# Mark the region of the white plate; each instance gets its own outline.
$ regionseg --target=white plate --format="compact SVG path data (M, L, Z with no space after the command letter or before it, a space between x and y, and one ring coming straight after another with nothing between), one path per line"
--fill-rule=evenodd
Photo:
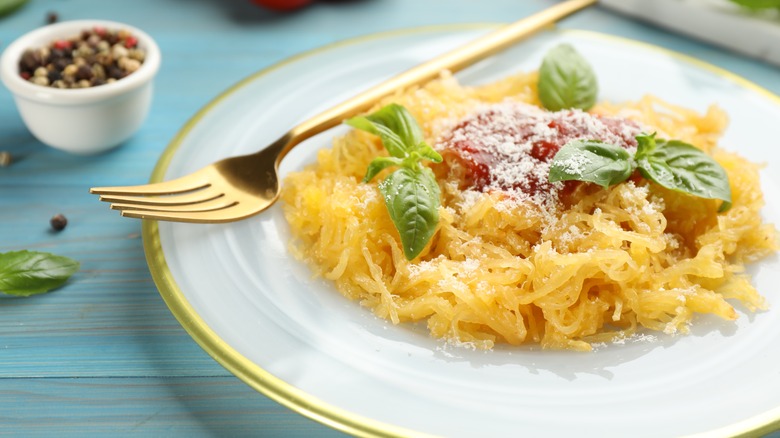
M505 347L486 352L452 347L428 337L424 329L409 325L393 326L340 295L329 283L311 278L310 270L286 251L289 234L279 205L258 216L238 223L212 226L146 222L143 230L149 263L162 295L184 327L220 363L256 389L299 412L352 434L387 436L421 433L448 436L674 436L710 432L718 436L772 430L780 418L780 299L774 286L780 281L780 266L775 258L754 267L755 283L774 308L755 315L742 312L736 324L703 317L698 319L689 336L662 337L655 342L627 342L588 353ZM153 180L178 177L226 156L249 153L277 138L288 127L380 80L484 33L487 27L454 26L395 32L341 43L297 57L242 81L202 110L180 133L159 161ZM536 69L545 50L562 41L571 42L595 66L601 86L601 98L621 102L648 93L702 111L713 102L725 108L733 120L721 144L755 161L769 161L763 182L768 202L766 218L778 224L780 201L778 174L777 127L780 120L780 99L742 79L692 59L638 43L583 31L544 34L459 75L464 83L487 82L517 71ZM339 128L309 140L292 152L283 164L284 173L313 161L317 149L327 146Z

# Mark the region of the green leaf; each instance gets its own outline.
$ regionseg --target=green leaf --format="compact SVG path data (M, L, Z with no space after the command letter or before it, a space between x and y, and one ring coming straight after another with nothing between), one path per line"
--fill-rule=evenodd
M47 292L62 285L73 274L78 271L80 264L69 258L48 253L27 251L17 251L13 252L0 253L0 291L6 294L21 296L27 296Z
M443 157L424 141L422 130L415 119L402 105L390 104L365 117L355 117L346 121L347 125L378 135L391 157L377 157L370 162L363 182L369 182L381 171L392 166L401 167L388 175L379 185L379 189L383 196L391 218L399 233L405 256L410 260L418 256L434 234L439 220L438 211L440 204L440 190L432 170L421 165L422 159L440 163Z
M776 8L780 8L780 0L731 0L732 2L748 8L757 10L764 9Z
M561 44L550 50L545 57L539 70L538 89L539 97L544 107L553 111L572 108L578 108L584 110L591 108L595 104L598 93L598 85L595 73L589 63L569 44Z
M368 182L372 180L377 174L383 170L388 167L401 165L403 161L401 159L393 157L375 157L371 162L368 167L367 172L362 182Z
M637 150L635 156L636 160L646 156L651 153L655 150L657 146L655 138L656 133L651 134L641 133L635 137L637 141Z
M575 140L564 145L555 155L550 165L549 178L550 182L573 180L591 182L606 187L622 182L629 178L634 169L631 155L622 147L597 141L585 140Z
M415 151L423 158L427 159L436 163L441 163L443 160L442 156L429 145L425 142L421 142L421 143L417 145L417 149Z
M575 140L562 147L552 161L549 174L550 182L573 180L593 182L605 187L625 181L637 167L643 177L671 190L709 199L719 199L724 201L719 208L719 213L728 210L731 206L731 193L727 173L716 161L704 152L693 146L680 141L656 139L656 134L644 134L636 135L638 145L634 158L622 147L594 141Z
M435 232L439 220L440 192L439 187L431 170L418 165L416 169L402 167L391 174L379 184L379 188L385 200L391 218L399 233L405 256L408 260L412 260L419 255Z
M712 158L704 152L689 144L675 140L668 141L652 139L652 143L645 146L642 155L638 151L636 159L638 168L643 177L671 190L689 194L708 199L719 199L724 201L719 210L724 211L731 207L731 192L728 177L725 170Z
M420 144L424 142L422 130L412 115L403 106L396 104L390 104L367 116L361 116L348 119L345 123L355 128L366 131L380 137L384 146L392 157L404 158Z
M10 14L15 11L27 2L27 0L0 0L0 17Z

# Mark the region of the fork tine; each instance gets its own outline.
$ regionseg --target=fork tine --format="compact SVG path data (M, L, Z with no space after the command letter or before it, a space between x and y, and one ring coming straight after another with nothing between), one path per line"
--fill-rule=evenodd
M134 210L124 210L119 213L124 217L180 222L197 223L220 223L231 222L252 216L264 210L272 203L268 203L261 207L255 205L250 208L245 208L245 204L236 203L231 206L217 210L198 212L169 212Z
M225 195L209 187L204 189L179 195L138 196L114 195L100 195L99 200L107 202L140 205L170 206L179 205L187 205L200 203L215 200Z
M207 167L203 169L176 179L162 182L143 185L129 186L97 187L90 189L90 193L102 195L162 195L188 192L209 187L210 183L208 177Z
M221 195L219 198L204 202L181 205L145 205L131 204L115 203L111 204L110 208L116 210L130 210L156 212L201 212L212 211L227 208L236 204L236 201L228 199Z

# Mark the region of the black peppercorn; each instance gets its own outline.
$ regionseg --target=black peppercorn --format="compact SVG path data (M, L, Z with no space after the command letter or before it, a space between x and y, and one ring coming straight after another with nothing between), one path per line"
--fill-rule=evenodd
M47 13L46 20L47 24L53 24L57 22L59 18L58 14L52 11Z
M50 223L51 227L56 231L61 231L65 228L67 224L67 220L64 215L60 214L57 214L51 218Z
M75 75L78 80L82 80L84 79L88 80L92 78L93 76L93 72L91 68L87 65L86 64L78 67L78 69Z
M66 54L64 50L55 48L51 50L51 54L50 52L51 59L53 62L61 59L66 57Z
M61 75L60 71L54 70L48 70L47 72L47 76L50 83L52 83L57 80L61 79Z
M23 54L20 60L19 65L21 70L26 71L33 72L37 67L41 66L41 61L39 56L32 50L26 50Z
M70 60L66 58L59 58L54 61L53 62L53 67L61 73L70 63Z
M122 69L118 67L114 66L112 66L108 68L107 72L107 76L111 78L117 79L121 79L122 78L124 73Z

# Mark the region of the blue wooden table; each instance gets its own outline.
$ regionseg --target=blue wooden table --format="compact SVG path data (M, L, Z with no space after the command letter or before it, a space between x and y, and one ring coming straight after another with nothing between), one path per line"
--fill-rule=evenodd
M338 436L337 432L294 413L250 389L204 353L172 317L153 284L144 258L139 221L121 218L87 192L91 186L145 183L161 151L185 122L202 106L236 81L287 57L331 42L385 30L446 23L501 22L521 17L555 2L548 0L379 0L321 1L306 9L290 14L275 13L253 6L246 0L153 0L113 1L81 0L55 1L33 0L15 14L0 19L0 48L46 21L47 12L56 12L62 20L97 18L125 22L143 29L155 38L164 54L151 113L140 132L119 148L103 155L86 157L69 155L38 143L25 128L6 89L0 89L0 150L12 153L14 164L0 168L0 252L23 249L47 251L69 256L82 262L82 268L65 287L52 293L30 298L0 298L0 435L81 435L292 436ZM561 27L589 29L645 41L689 54L730 70L780 94L780 72L776 68L635 22L596 7L566 21ZM48 219L60 212L70 221L63 233L51 232Z

